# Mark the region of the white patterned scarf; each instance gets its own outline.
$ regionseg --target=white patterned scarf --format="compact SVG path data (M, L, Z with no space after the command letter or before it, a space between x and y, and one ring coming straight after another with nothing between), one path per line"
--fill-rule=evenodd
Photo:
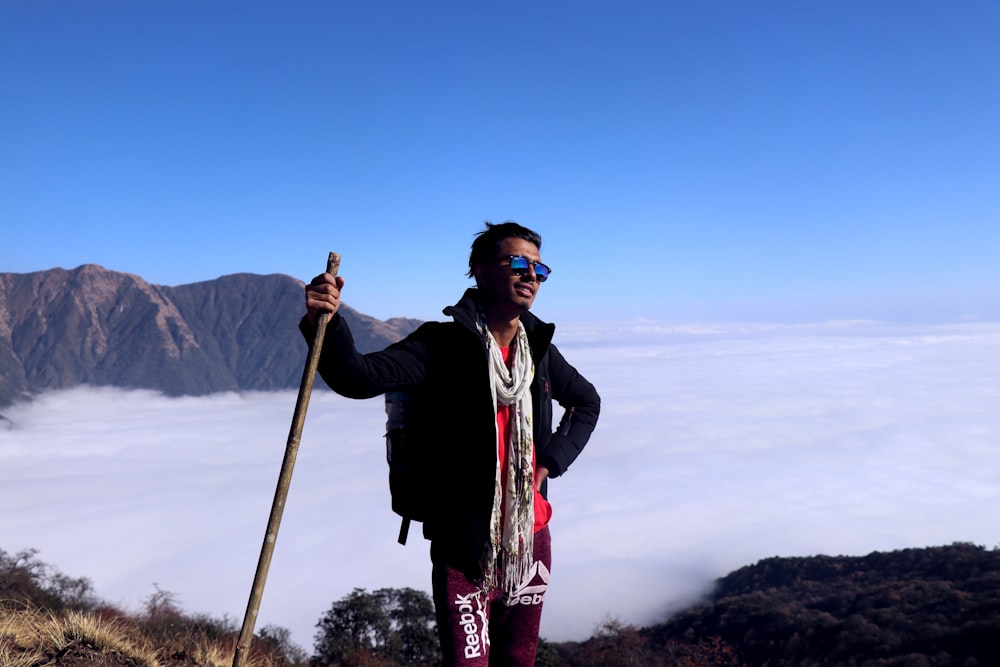
M501 584L508 598L516 596L518 586L528 572L533 561L534 509L534 487L532 405L530 389L534 374L534 366L524 326L520 323L513 344L513 369L508 369L499 346L486 326L484 318L480 312L477 324L487 346L495 415L498 404L510 406L511 419L505 459L507 489L503 488L503 475L497 458L494 499L489 540L482 564L486 586L493 588Z

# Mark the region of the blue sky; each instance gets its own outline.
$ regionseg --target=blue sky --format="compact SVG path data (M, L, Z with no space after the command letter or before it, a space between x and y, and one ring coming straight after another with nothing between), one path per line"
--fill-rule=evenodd
M517 220L543 233L543 257L555 270L534 308L544 319L649 318L664 320L812 321L861 318L934 322L999 319L1000 131L1000 2L588 2L165 2L0 0L0 272L25 272L95 263L171 286L237 272L286 273L306 280L322 268L329 249L343 253L347 303L371 315L434 318L463 289L468 246L483 220Z

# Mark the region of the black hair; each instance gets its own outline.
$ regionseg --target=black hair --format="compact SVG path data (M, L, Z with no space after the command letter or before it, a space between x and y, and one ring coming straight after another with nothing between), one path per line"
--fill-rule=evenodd
M542 242L541 235L513 221L509 220L497 225L486 220L484 230L478 233L472 244L469 260L469 267L468 276L473 277L475 265L487 264L495 260L499 247L504 240L514 237L523 239L532 243L540 250Z

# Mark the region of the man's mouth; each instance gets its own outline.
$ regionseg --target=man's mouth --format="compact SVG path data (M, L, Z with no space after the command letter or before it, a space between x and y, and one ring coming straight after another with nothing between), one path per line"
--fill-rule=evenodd
M534 289L528 285L520 284L515 287L515 291L520 295L530 298L534 295Z

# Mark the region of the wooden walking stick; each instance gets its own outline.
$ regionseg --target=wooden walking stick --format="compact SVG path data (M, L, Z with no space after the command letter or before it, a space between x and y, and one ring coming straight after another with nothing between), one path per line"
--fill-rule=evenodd
M304 368L282 465L253 584L233 662L233 667L243 667L246 663L258 612L290 483L321 351L329 316L328 312L322 312L318 315L314 338ZM340 254L330 252L328 258L326 271L336 276L340 266Z

